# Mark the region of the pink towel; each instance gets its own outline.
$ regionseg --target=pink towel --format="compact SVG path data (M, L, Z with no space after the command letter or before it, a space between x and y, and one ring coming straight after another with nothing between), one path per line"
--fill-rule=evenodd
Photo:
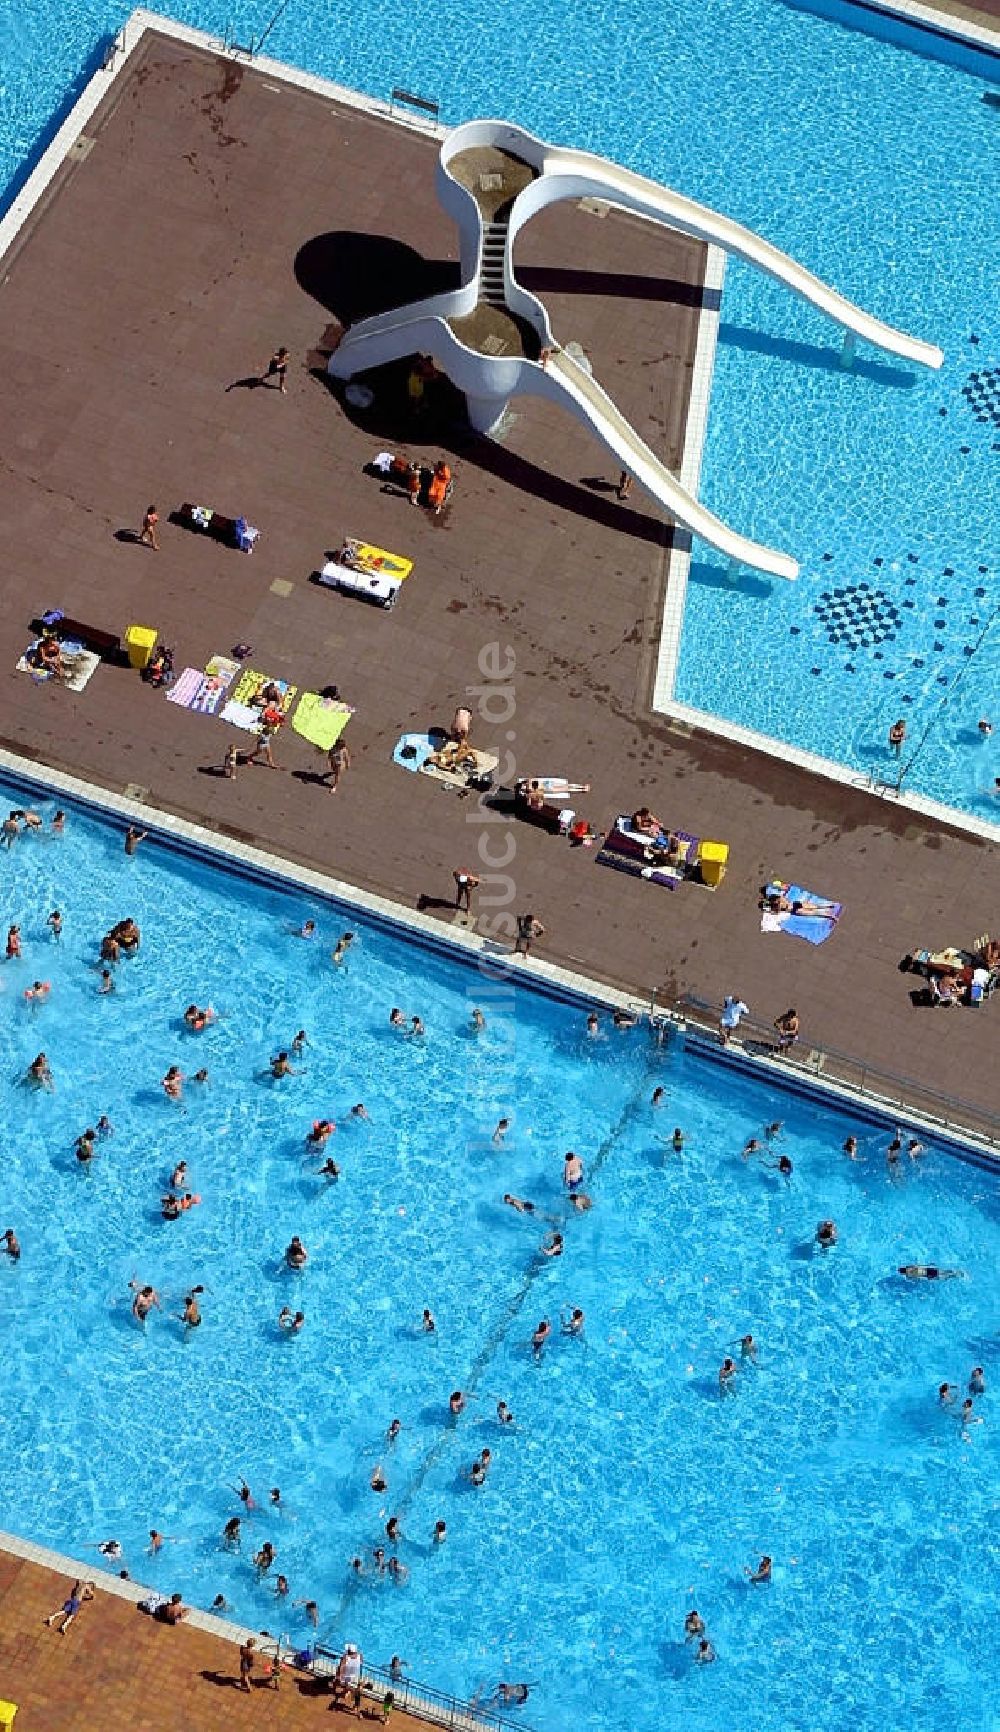
M190 707L200 690L205 677L201 669L186 667L176 679L166 694L167 700L183 707Z

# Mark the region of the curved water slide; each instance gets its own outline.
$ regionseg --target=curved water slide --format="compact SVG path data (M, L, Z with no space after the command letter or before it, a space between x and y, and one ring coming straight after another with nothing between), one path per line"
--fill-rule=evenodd
M762 269L821 310L850 333L913 363L939 368L944 358L938 347L902 333L859 308L757 234L682 195L589 153L550 146L509 122L478 121L455 128L441 146L437 178L438 199L459 228L462 287L359 322L347 331L327 365L332 376L343 378L416 353L427 353L466 396L472 425L487 435L497 427L513 395L542 395L574 413L671 518L728 558L776 577L795 579L799 568L792 556L756 543L727 526L696 499L649 448L586 369L557 346L544 305L517 281L513 266L513 245L524 224L549 204L568 199L595 198L720 247ZM487 354L466 344L452 326L474 315L481 299L486 221L476 194L453 172L458 160L474 151L503 153L531 173L504 216L503 304L537 340L537 353Z
M550 196L541 198L536 208L560 198L590 196L708 242L764 271L856 337L913 364L939 369L944 360L940 347L900 331L862 309L781 250L745 226L659 184L589 153L555 147L546 147L542 181ZM529 202L534 186L523 196Z

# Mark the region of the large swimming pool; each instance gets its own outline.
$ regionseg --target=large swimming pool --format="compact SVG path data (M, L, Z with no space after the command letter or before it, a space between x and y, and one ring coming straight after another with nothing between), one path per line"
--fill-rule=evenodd
M1 858L3 925L20 924L24 956L0 964L1 1227L17 1231L21 1261L0 1257L0 1525L96 1565L96 1544L115 1538L134 1577L207 1608L218 1593L252 1627L310 1635L299 1600L316 1599L325 1637L358 1640L372 1661L402 1655L414 1674L465 1697L505 1679L530 1682L529 1719L548 1728L787 1726L807 1701L814 1727L988 1723L999 1426L989 1392L968 1431L936 1401L940 1382L999 1377L996 1178L935 1149L889 1172L888 1132L632 1032L586 1036L584 1009L500 982L324 902L247 882L149 841L127 859L120 830L71 809L66 834L23 837ZM99 936L125 915L139 921L143 945L101 993ZM683 1642L683 1617L694 1607L705 1617L718 1662L698 1669ZM158 1203L180 1158L200 1204L165 1222ZM566 1150L582 1155L592 1210L573 1212L561 1183ZM220 1546L243 1476L262 1507L244 1516L241 1553ZM962 1268L968 1278L935 1285L900 1281L894 1268L910 1260ZM748 1331L760 1350L723 1399L717 1370ZM73 1141L105 1112L115 1127L88 1167L76 1161ZM141 1329L130 1313L130 1280L155 1284L164 1304ZM301 1074L272 1081L267 1063L304 1026ZM308 1127L327 1115L339 1125L323 1155L305 1156ZM424 1019L426 1037L410 1040L388 1026L391 1007ZM22 1084L40 1049L51 1063L54 1093ZM762 1156L740 1157L748 1139L779 1118L784 1126ZM182 1020L191 1001L219 1011L217 1024L193 1034ZM178 1316L191 1288L201 1287L202 1326L186 1333ZM835 1218L841 1243L826 1255L812 1243L819 1219ZM282 1254L297 1233L310 1254L304 1273L291 1275ZM358 934L345 969L332 967L330 946L346 928ZM409 1571L398 1585L372 1562L379 1544ZM751 1588L743 1572L769 1553L774 1583ZM482 1488L464 1476L484 1446L494 1457ZM159 1085L171 1064L189 1078L177 1103ZM278 1554L261 1582L250 1558L268 1538ZM284 1305L307 1319L294 1338L276 1327ZM586 1313L582 1338L560 1333L573 1307ZM543 1317L554 1331L537 1358L530 1337ZM39 978L52 992L37 1008L22 995ZM553 1231L565 1235L560 1258L538 1254ZM534 1217L503 1204L504 1192L536 1204ZM168 1537L157 1557L143 1551L152 1527ZM331 1152L342 1176L328 1184L317 1170ZM857 1163L841 1153L849 1131L861 1138ZM454 1389L469 1395L457 1422L448 1411ZM403 1536L393 1547L383 1530L395 1514ZM2 811L25 798L0 788Z
M995 820L994 780L1000 773L1000 480L1000 339L994 302L1000 207L992 195L1000 119L981 78L770 0L678 0L667 9L644 0L624 16L606 4L564 9L512 0L501 34L484 0L465 6L459 27L444 28L432 0L414 0L406 9L348 8L331 0L291 0L267 40L268 53L383 97L395 81L440 98L447 123L498 112L553 138L605 152L747 221L881 317L943 346L945 369L918 375L867 349L851 374L837 367L838 332L769 281L736 264L727 275L702 487L705 499L730 523L801 558L799 583L770 585L746 573L734 588L716 558L696 545L675 697L892 782ZM127 14L115 0L0 0L0 187L23 169L102 40ZM173 8L180 19L246 39L263 31L271 7L200 0ZM899 765L887 749L887 727L900 716L908 722L908 744ZM979 735L979 719L997 724L992 738Z

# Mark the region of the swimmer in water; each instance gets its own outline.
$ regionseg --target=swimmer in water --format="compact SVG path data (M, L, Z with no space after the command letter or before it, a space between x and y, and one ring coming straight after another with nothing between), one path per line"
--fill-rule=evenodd
M721 1394L727 1394L735 1389L735 1381L737 1373L737 1367L735 1361L728 1355L724 1360L718 1372L718 1381Z
M282 1598L287 1596L289 1592L289 1583L286 1576L279 1573L276 1579L274 1590L276 1597Z
M308 1260L308 1253L300 1237L296 1234L291 1240L284 1253L285 1261L288 1267L294 1270L302 1270Z
M597 1037L600 1031L599 1019L596 1012L592 1012L588 1014L586 1021L586 1031L588 1038L593 1038Z
M425 1037L426 1033L426 1028L420 1016L414 1015L411 1019L410 1027L408 1031L409 1038L414 1039L421 1039Z
M549 1258L557 1258L563 1254L564 1245L563 1236L558 1231L554 1231L547 1238L540 1248L540 1255Z
M389 1670L390 1676L393 1682L402 1682L405 1676L405 1672L408 1662L394 1653L390 1659Z
M335 1122L328 1119L320 1119L313 1122L311 1130L307 1133L306 1140L307 1147L313 1149L320 1149L337 1128Z
M570 1194L568 1201L575 1212L580 1213L588 1212L593 1206L593 1199L589 1194L581 1191Z
M290 1050L294 1056L301 1056L305 1048L309 1043L307 1034L304 1029L300 1029L293 1038L290 1044Z
M183 1019L188 1028L195 1032L201 1032L216 1020L216 1014L213 1008L209 1006L203 1008L193 1003L188 1006L183 1014Z
M209 1079L209 1074L206 1068L201 1068L193 1074L191 1081L196 1084L202 1085L208 1083Z
M268 1496L268 1501L271 1507L281 1512L284 1507L281 1500L281 1493L279 1488L275 1487L270 1489Z
M365 1122L371 1122L370 1117L363 1103L358 1103L351 1108L351 1117L356 1118Z
M373 1471L369 1482L371 1490L380 1494L384 1492L388 1489L388 1482L384 1475L380 1464L378 1464Z
M98 988L99 994L104 995L113 994L116 990L114 978L109 968L104 967L101 972L100 984Z
M783 1131L783 1121L774 1121L764 1126L764 1134L767 1141L771 1142Z
M854 1134L850 1134L847 1138L842 1146L842 1152L847 1155L849 1159L856 1161L859 1157L859 1147L857 1138Z
M332 1157L328 1157L317 1171L317 1176L323 1177L330 1183L338 1181L341 1175L341 1169Z
M514 1416L504 1400L497 1400L496 1413L497 1422L503 1426L513 1425L515 1422Z
M467 1404L465 1394L460 1390L454 1390L449 1397L449 1411L453 1417L457 1417L464 1411Z
M397 1007L393 1007L390 1012L389 1020L390 1026L396 1029L403 1030L407 1029L407 1020L401 1009Z
M276 1557L276 1549L270 1541L265 1541L253 1558L253 1563L258 1575L258 1579L262 1579L268 1572Z
M757 1363L757 1345L752 1334L748 1333L740 1338L741 1358L744 1362Z
M248 1484L245 1480L241 1478L237 1487L235 1488L241 1502L248 1512L257 1507Z
M918 1139L914 1138L910 1138L907 1144L907 1154L910 1159L916 1159L926 1152L926 1146Z
M502 1116L499 1120L492 1134L492 1141L495 1145L499 1145L503 1143L510 1128L510 1119Z
M76 1139L75 1146L75 1154L77 1161L83 1164L87 1164L93 1159L96 1152L95 1145L96 1131L89 1128Z
M822 1250L826 1250L836 1245L838 1241L838 1232L835 1222L831 1219L825 1219L818 1224L815 1237L817 1243Z
M102 1140L114 1134L114 1127L107 1114L102 1114L98 1120L96 1128L96 1134L98 1138Z
M9 927L7 938L6 954L7 960L20 958L22 954L20 925L14 924Z
M485 1016L478 1007L473 1009L471 1014L470 1025L471 1032L478 1033L484 1031L487 1026Z
M703 1637L706 1632L706 1626L704 1620L696 1610L692 1609L686 1616L684 1622L685 1642Z
M23 994L24 999L34 1008L48 997L51 991L51 983L47 981L35 980L32 986L26 989Z
M140 1284L137 1279L132 1279L129 1284L135 1295L132 1304L132 1313L138 1322L144 1325L153 1308L162 1309L160 1296L153 1286Z
M47 918L46 923L50 930L54 940L60 940L63 928L63 918L60 910L53 910Z
M551 1333L551 1324L548 1319L542 1319L532 1335L531 1342L532 1351L536 1360L540 1358L544 1345Z
M155 1555L161 1550L165 1540L165 1536L153 1528L149 1534L149 1544L147 1548L148 1555Z
M908 1264L898 1267L898 1273L907 1279L935 1281L959 1278L966 1278L966 1272L960 1269L941 1268L931 1265Z
M503 1203L521 1214L534 1214L537 1206L532 1202L515 1196L510 1193L503 1193Z
M161 1081L161 1086L168 1098L179 1101L182 1097L184 1077L178 1066L172 1065Z
M385 1526L385 1530L386 1536L390 1542L394 1544L402 1537L399 1518L395 1516L390 1517Z
M297 1070L291 1065L287 1051L281 1049L269 1062L269 1073L273 1079L278 1080L288 1076L296 1076L304 1073Z
M679 1126L674 1129L671 1141L673 1150L678 1153L682 1152L685 1145L685 1137L683 1132Z
M315 937L316 931L316 923L314 919L307 919L298 931L297 935L303 939L309 940Z
M0 1237L0 1243L5 1254L15 1263L19 1261L21 1256L21 1247L16 1234L12 1228L7 1228Z
M134 856L141 842L147 838L148 832L139 830L137 826L129 826L126 832L124 843L125 852L127 856Z
M45 1053L39 1053L29 1067L26 1078L30 1085L39 1089L43 1088L53 1093L55 1088L54 1079Z
M787 1181L791 1179L793 1172L793 1164L790 1158L783 1153L776 1162L765 1161L761 1163L763 1168L779 1172Z
M717 1657L715 1649L706 1636L699 1641L695 1654L695 1662L700 1665L715 1663Z
M223 1549L230 1550L239 1550L241 1539L241 1522L239 1516L234 1515L225 1522L222 1540Z
M401 1421L397 1418L393 1418L386 1432L386 1442L391 1445L395 1443L399 1436L402 1428Z
M290 1307L286 1306L280 1312L277 1320L279 1328L288 1334L295 1334L301 1331L305 1321L305 1315L300 1311L293 1312Z
M187 1184L188 1178L188 1169L186 1161L182 1160L175 1166L170 1178L171 1189L183 1191Z
M744 1569L744 1573L750 1582L756 1584L766 1584L772 1581L772 1558L766 1554L761 1557L756 1570Z
M447 1528L444 1520L439 1519L435 1522L432 1539L435 1545L443 1544L446 1538Z
M294 1607L302 1606L306 1616L313 1628L318 1628L319 1620L319 1609L316 1601L309 1599L293 1602Z
M563 1185L571 1192L578 1190L583 1183L584 1175L584 1167L581 1158L571 1150L564 1156Z
M222 1616L227 1614L231 1611L231 1607L223 1594L219 1593L214 1598L209 1609L212 1614Z
M657 1086L654 1090L651 1099L651 1107L658 1108L666 1104L666 1089L662 1086Z
M421 1327L424 1333L431 1334L436 1333L436 1322L432 1313L429 1308L424 1307L422 1313Z
M582 1336L584 1331L585 1313L580 1307L564 1308L561 1323L562 1333L572 1336ZM569 1315L565 1315L568 1309Z
M968 1385L969 1395L976 1396L985 1394L986 1384L983 1366L975 1366L971 1372Z
M342 934L331 954L332 963L338 967L342 966L354 941L354 934L350 932Z
M953 1405L959 1394L958 1386L944 1381L938 1388L938 1397L939 1405L945 1407Z
M974 1413L974 1404L972 1398L966 1398L962 1403L959 1416L963 1429L971 1425L977 1425L982 1423L982 1418Z

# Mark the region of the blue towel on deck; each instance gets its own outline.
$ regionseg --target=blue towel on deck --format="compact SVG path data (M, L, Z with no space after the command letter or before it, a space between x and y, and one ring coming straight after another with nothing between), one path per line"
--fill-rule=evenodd
M836 925L836 919L812 915L800 916L790 914L785 921L782 930L790 935L800 937L814 945L821 944L832 935ZM789 901L816 902L829 902L834 914L840 916L843 905L798 885L789 885L785 893Z

